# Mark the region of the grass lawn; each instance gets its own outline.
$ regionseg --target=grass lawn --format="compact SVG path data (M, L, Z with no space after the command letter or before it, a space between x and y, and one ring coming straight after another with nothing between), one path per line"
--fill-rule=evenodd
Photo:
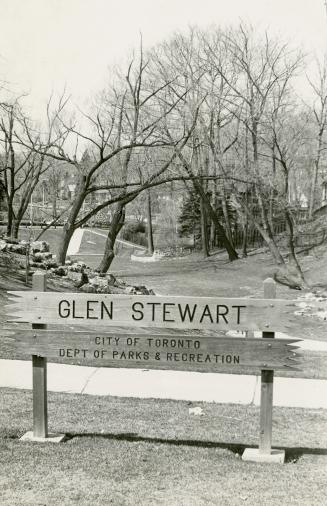
M60 505L64 504L93 505L216 505L277 505L291 504L304 506L325 504L327 489L327 412L320 410L306 410L290 408L274 408L273 446L286 448L287 463L283 465L244 463L239 457L245 447L258 445L259 408L252 406L224 405L202 403L196 404L203 408L204 416L189 416L188 411L191 404L183 401L129 399L49 393L49 427L51 431L69 434L68 442L57 445L20 442L17 438L31 428L32 392L0 389L0 400L3 407L0 425L0 504L5 505Z
M274 408L273 425L273 446L286 449L286 465L248 464L239 458L245 448L258 445L259 425L259 408L250 406L195 403L204 410L204 416L189 416L188 409L195 404L182 401L119 398L49 393L49 428L51 432L65 432L68 436L67 442L58 445L21 442L17 439L32 427L32 391L0 389L0 505L7 505L134 505L183 505L188 506L215 505L230 506L243 504L264 506L287 505L314 506L327 503L327 412L323 410L309 410L290 408ZM272 274L274 267L268 255L261 252L231 264L220 254L204 259L197 254L181 259L167 260L147 265L131 263L127 249L114 259L110 272L130 283L146 285L158 294L262 297L262 281ZM305 351L303 371L299 373L291 372L291 376L327 378L327 353ZM24 290L23 275L0 265L0 324L5 321L6 289ZM326 341L326 321L295 317L294 322L295 336ZM76 258L97 266L99 258L88 254L101 251L105 239L85 231L81 247L83 255ZM311 279L327 284L326 256L311 256L303 259L304 266ZM1 336L0 358L13 358L10 342ZM54 253L60 230L48 231L43 238L52 244ZM278 297L295 298L300 294L278 285ZM59 289L52 284L49 289Z

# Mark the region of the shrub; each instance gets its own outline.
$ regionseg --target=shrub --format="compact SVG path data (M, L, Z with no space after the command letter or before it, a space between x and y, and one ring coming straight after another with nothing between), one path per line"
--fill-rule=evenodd
M132 222L134 223L127 223L123 228L121 234L121 238L139 245L146 246L147 244L147 240L145 235L146 229L145 225L142 223L136 222Z

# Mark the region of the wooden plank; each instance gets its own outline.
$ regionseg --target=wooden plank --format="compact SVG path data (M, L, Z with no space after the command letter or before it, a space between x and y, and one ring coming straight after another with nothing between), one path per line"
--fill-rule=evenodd
M13 316L12 321L39 323L92 326L180 328L223 330L264 330L275 331L280 330L287 331L292 325L291 321L294 311L298 309L296 301L276 299L272 301L261 299L201 297L153 296L136 296L105 294L48 293L36 292L11 292L13 303L6 307L8 315Z
M295 339L256 339L187 335L161 335L104 332L80 331L40 330L20 329L11 332L15 340L16 351L29 352L52 359L60 358L67 363L78 360L82 364L86 362L94 366L122 367L179 370L190 370L206 372L219 372L219 368L226 365L233 370L246 367L267 368L283 370L297 367Z
M31 350L32 356L33 393L33 437L44 438L48 438L48 421L47 398L47 359L43 356L39 356ZM46 288L46 274L43 272L35 272L32 279L33 290L38 291L45 292ZM41 330L45 330L47 326L44 324L33 324L32 327L34 331Z

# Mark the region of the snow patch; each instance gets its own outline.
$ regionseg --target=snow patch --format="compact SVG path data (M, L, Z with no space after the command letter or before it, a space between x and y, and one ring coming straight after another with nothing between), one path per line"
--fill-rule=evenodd
M84 231L83 229L79 228L74 231L74 232L69 244L67 255L73 255L79 252L80 247Z

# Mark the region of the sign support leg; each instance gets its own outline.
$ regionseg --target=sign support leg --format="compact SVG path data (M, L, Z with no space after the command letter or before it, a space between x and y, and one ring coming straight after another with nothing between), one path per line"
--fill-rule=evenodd
M273 370L267 370L263 369L261 372L261 387L260 410L260 432L259 449L253 449L247 448L244 452L242 458L244 460L258 462L284 463L285 458L285 452L278 450L272 450L271 446L272 442L272 424L273 402L273 394L274 372ZM276 299L276 282L271 278L267 278L264 282L264 299ZM262 333L262 338L275 338L275 333L270 331L266 331Z
M48 437L48 424L47 401L47 358L32 355L33 379L33 436L36 438L44 438ZM46 292L46 274L43 272L37 272L33 275L32 282L32 290L39 292ZM32 324L32 329L46 329L47 326L43 324Z
M47 362L46 358L40 357L34 355L32 356L33 378L33 436L36 438L48 438L48 423L47 400Z
M262 454L271 454L272 434L272 422L273 400L273 391L274 371L266 370L261 370L261 389L260 412L260 433L259 452Z
M47 359L36 355L32 355L33 392L33 432L27 432L21 439L21 440L46 442L44 441L59 442L64 440L65 436L63 435L48 434L48 418L47 395ZM36 292L46 292L46 274L43 272L37 272L33 274L32 283L32 290ZM39 329L46 329L48 325L42 324L32 324L32 329L36 331Z

